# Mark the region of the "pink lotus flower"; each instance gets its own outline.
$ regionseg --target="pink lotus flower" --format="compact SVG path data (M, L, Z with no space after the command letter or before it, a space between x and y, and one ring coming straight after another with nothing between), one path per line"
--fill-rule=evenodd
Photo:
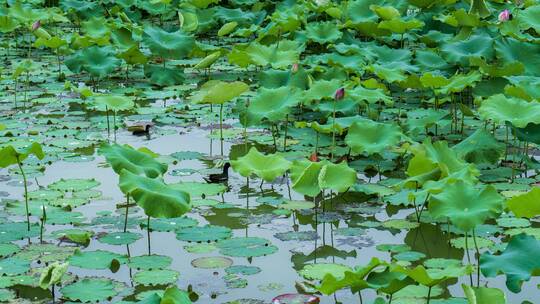
M318 162L319 160L317 153L318 152L314 152L310 155L309 160L312 162Z
M298 63L294 63L292 66L291 71L293 74L297 72L299 68L299 67Z
M40 28L41 24L40 20L35 21L32 25L32 31L34 31Z
M504 22L510 20L511 16L511 14L509 10L507 9L505 9L498 15L498 19L500 22Z
M335 100L338 101L343 99L345 95L345 89L343 88L338 88L340 89L336 90L334 97Z

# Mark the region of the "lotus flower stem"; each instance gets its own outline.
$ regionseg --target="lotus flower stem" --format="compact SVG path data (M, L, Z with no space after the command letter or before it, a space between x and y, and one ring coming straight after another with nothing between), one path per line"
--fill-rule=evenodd
M223 103L221 103L220 108L219 118L220 132L221 151L221 156L223 156L223 139L224 141L223 134Z
M110 128L109 113L108 107L106 105L106 113L107 121L107 125L108 139L110 136Z
M358 292L360 304L363 304L363 300L361 292L360 291Z
M127 200L126 205L125 215L124 224L124 230L122 231L127 232L128 217L129 205L129 194L127 194L126 197L126 202Z
M432 287L431 285L428 289L427 302L427 304L431 303L430 302L430 300Z
M468 234L469 233L465 232L465 248L467 259L469 264L471 264L471 260L469 251L468 242ZM473 286L473 282L472 273L469 274L470 280L470 284L471 288Z
M286 152L287 145L287 141L288 125L288 113L285 118L285 125L284 138L283 142L284 148L283 146L283 151Z
M148 216L147 219L147 243L148 251L148 255L151 255L151 248L150 231L150 216Z
M477 287L479 287L480 279L480 254L477 242L476 239L475 231L474 227L472 231L474 246L475 246L477 261Z
M116 128L117 130L116 121L116 111L113 111L113 126L114 140L115 144L117 139L116 136Z
M27 222L27 230L30 231L30 222L29 213L28 196L27 179L23 169L22 166L21 162L18 156L17 157L17 163L20 171L23 178L24 188L25 206Z
M43 235L44 227L46 220L46 212L45 207L43 201L42 204L42 215L40 229L40 243L43 243Z

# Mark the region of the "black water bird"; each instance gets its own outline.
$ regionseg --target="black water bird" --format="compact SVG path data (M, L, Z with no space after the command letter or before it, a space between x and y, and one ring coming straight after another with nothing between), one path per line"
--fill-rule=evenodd
M231 165L228 161L227 163L224 164L222 173L212 174L211 174L207 177L203 177L204 180L209 183L219 183L224 182L228 180L228 172Z

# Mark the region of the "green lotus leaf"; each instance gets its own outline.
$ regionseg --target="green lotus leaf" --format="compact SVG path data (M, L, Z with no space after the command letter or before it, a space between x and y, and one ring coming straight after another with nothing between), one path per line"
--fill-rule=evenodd
M87 302L100 302L116 296L118 292L116 291L112 280L103 278L86 278L75 282L60 289L61 292L64 298L74 301Z
M397 70L389 67L377 64L373 64L369 66L368 65L367 69L372 72L380 78L390 83L399 82L405 81L407 78L403 73L401 70Z
M332 22L311 22L306 25L306 31L305 29L306 37L310 40L322 44L334 42L342 37L342 33L338 28L336 23Z
M469 13L473 13L477 14L481 17L485 17L490 15L491 14L485 2L485 0L472 0L470 1L471 5L469 11Z
M436 90L436 93L444 95L447 94L461 92L468 87L474 87L478 81L482 79L481 73L477 71L472 71L467 74L456 74L450 78L450 82L445 85L439 89Z
M200 227L190 227L180 230L177 234L177 239L184 241L193 242L205 242L216 241L226 239L232 237L232 232L230 228L219 226L208 225Z
M145 270L164 269L170 266L171 262L172 262L172 258L168 256L154 255L143 255L141 256L137 256L129 258L128 266L133 269L140 270Z
M191 261L191 265L196 268L207 269L227 268L233 264L233 262L230 258L222 257L216 256L218 257L203 257L195 259Z
M221 57L221 52L219 51L217 51L210 54L204 58L198 63L194 66L194 69L204 69L208 68L214 63Z
M446 61L464 66L469 66L469 60L472 59L481 57L485 60L490 60L494 57L493 40L492 38L486 35L473 35L466 40L446 43L441 46L441 51Z
M225 36L229 34L234 31L234 30L238 25L238 23L234 21L224 24L218 31L218 36L220 37Z
M114 171L119 175L124 169L138 175L144 175L151 178L155 178L164 174L167 170L168 166L157 161L152 156L134 149L128 145L121 145L115 144L111 145L105 144L100 147L99 154L104 155L108 163L110 163Z
M338 274L340 273L327 273L322 277L321 284L317 289L326 295L332 294L338 290L346 288L350 288L353 293L359 292L359 291L368 287L368 284L365 279L368 274L374 269L384 263L376 258L372 258L367 265L355 267L355 270L345 270L341 278Z
M495 164L504 153L505 149L504 144L498 142L489 132L484 129L479 129L452 148L458 155L460 157L469 162L477 164Z
M494 255L489 253L485 253L480 256L480 266L483 275L487 277L494 277L501 273L506 274L506 285L509 290L515 293L520 292L523 281L528 281L532 275L537 275L540 270L540 261L535 254L540 250L540 242L534 237L524 234L520 234L512 237L504 251L499 255Z
M391 124L377 122L367 119L362 120L352 124L345 139L346 144L349 146L354 153L379 154L391 147L397 144L401 140L402 134L398 126Z
M396 18L391 20L384 20L379 23L378 28L388 30L394 33L399 34L403 34L411 30L418 29L422 28L425 24L421 21L416 19L404 20Z
M95 179L91 178L92 179L81 179L77 178L69 179L65 179L61 178L61 179L52 183L47 186L50 189L57 190L65 192L75 192L87 190L92 189L99 186L101 183Z
M249 86L243 82L238 81L232 82L227 82L216 80L211 80L202 85L199 91L192 98L192 102L197 103L218 104L222 104L231 100L239 96L248 90Z
M473 230L477 225L483 224L487 219L496 217L502 210L503 198L498 193L496 189L491 185L479 188L463 181L458 181L445 187L442 193L431 196L429 203L429 210L431 215L438 219L449 218L453 225L466 232Z
M111 35L111 30L107 24L107 20L103 17L92 17L89 19L81 23L81 28L84 32L86 37L87 36L94 39L103 39L103 37L107 37Z
M506 63L519 62L523 64L525 69L525 75L535 76L540 74L540 45L532 43L522 42L512 38L508 38L503 40L495 40L495 51L497 58L501 59L502 62Z
M179 59L187 56L193 48L195 44L195 40L193 36L186 34L182 29L175 32L168 32L158 27L153 26L149 26L144 29L143 42L151 50L154 55L158 55L165 58L174 59Z
M259 81L261 87L274 89L287 86L290 87L295 87L304 90L308 88L308 73L303 67L299 67L297 73L291 73L291 71L284 70L268 69L260 73L260 77Z
M86 269L109 269L114 260L124 264L127 261L125 256L108 251L100 250L95 251L77 251L68 259L70 266L75 266Z
M505 293L501 290L497 288L479 287L472 287L468 285L462 284L462 287L469 304L493 303L494 304L507 304Z
M353 89L347 92L347 95L351 97L356 101L364 101L370 104L375 104L381 101L386 105L393 106L394 102L392 98L386 94L382 89L367 89L362 86L358 86Z
M151 65L147 64L149 65L145 65L144 70L145 75L150 78L150 83L160 86L169 86L181 84L185 81L185 75L183 69L178 68L174 67L174 68L159 66L155 65Z
M357 178L356 171L348 166L346 162L344 161L338 164L334 164L330 162L325 162L319 174L318 179L318 184L321 189L327 189L335 191L338 193L346 192L352 185L356 183Z
M99 237L98 240L99 242L111 245L126 245L134 243L142 237L140 234L131 232L115 232L111 233L108 233L104 235Z
M334 79L330 80L320 80L313 82L308 90L304 92L303 98L306 102L310 102L315 100L328 99L333 98L336 91L338 89L342 86L342 82L338 79Z
M307 160L295 160L292 164L290 169L291 173L292 187L296 192L313 197L319 194L321 190L319 186L319 180L318 180L321 169L323 165L318 162L311 162Z
M248 124L259 124L263 119L267 119L272 122L278 122L284 120L287 115L291 113L293 107L297 105L300 101L299 91L289 87L281 87L277 88L261 88L255 98L250 103L246 114L248 122Z
M132 65L140 64L141 65L146 64L148 61L148 57L141 51L137 45L134 45L122 52L117 55L117 57L124 60L127 64Z
M386 20L390 20L395 19L401 17L401 15L399 11L395 8L391 6L370 5L369 8L371 10L378 15L381 19Z
M494 64L491 65L485 62L482 58L478 57L470 57L470 65L479 67L481 72L488 75L492 77L498 77L516 75L521 75L524 71L524 65L519 62L512 62L506 63L502 66L498 66Z
M340 264L328 263L318 263L316 264L310 264L306 265L303 269L299 271L299 274L306 279L311 280L323 280L327 274L334 276L337 280L341 280L345 278L345 274L353 270L348 266Z
M531 5L524 10L519 13L516 17L519 21L520 27L523 30L527 30L531 28L535 30L537 34L540 34L540 21L538 17L540 13L540 5Z
M471 265L463 266L450 265L444 268L431 268L427 269L421 265L414 268L406 268L398 265L393 268L392 271L399 272L403 273L410 277L415 281L423 285L428 287L432 287L440 283L454 278L458 278L465 275L472 273L473 269Z
M124 168L120 174L120 187L123 192L130 195L144 211L147 216L155 218L173 218L180 217L191 209L189 194L183 191L175 189L162 181L134 174Z
M42 289L46 289L61 282L62 277L66 272L69 265L68 263L62 263L56 262L51 264L50 264L43 269L39 281L39 285Z
M252 147L247 154L235 160L231 161L232 168L241 175L245 177L249 177L253 174L266 181L270 182L282 175L291 167L291 163L278 154L265 155L261 153L254 147Z
M165 291L162 297L161 298L160 304L192 304L189 293L185 291L181 290L176 286L169 286Z
M36 142L32 142L30 145L26 145L22 147L15 147L11 145L3 147L0 151L0 168L5 168L23 161L31 155L35 155L39 160L44 159L45 155L40 144Z
M94 97L93 101L94 107L100 111L105 111L108 109L114 111L123 111L128 110L133 108L135 104L129 97L118 95L103 95Z
M0 275L6 275L10 276L19 275L25 273L30 270L30 265L29 261L25 260L15 257L9 257L11 258L7 258L0 260Z
M286 68L299 61L299 52L297 42L280 41L280 44L266 46L255 42L252 43L244 50L254 64L261 66L267 66L269 65L273 68L279 69Z
M480 116L486 120L490 119L498 123L510 122L513 126L520 128L526 127L529 123L540 124L540 104L535 102L528 102L522 99L511 97L509 98L501 94L496 94L483 101L479 109Z
M92 46L88 48L82 49L65 59L64 63L72 72L77 73L85 71L95 77L102 78L111 74L121 64L121 60L115 57L115 51L110 47L104 47Z
M154 231L166 232L175 231L179 231L184 228L196 226L199 222L197 220L187 217L177 217L179 218L156 219L151 219L150 222L151 230ZM147 223L144 221L139 225L145 229Z
M11 255L20 251L19 245L18 247L17 245L10 243L3 243L5 244L0 244L0 257L6 257Z
M250 275L254 275L261 272L261 268L254 266L238 265L234 265L226 268L225 271L228 274L233 274Z
M516 216L520 217L533 218L540 214L540 187L534 187L528 192L520 195L514 196L508 200L507 200L506 204L509 210L513 212Z
M155 270L146 270L138 272L134 275L133 280L136 284L146 286L164 285L173 284L178 280L179 274L177 271L165 269L157 269Z
M217 247L219 248L221 254L228 256L235 257L256 257L269 255L274 253L278 251L278 248L265 239L257 237L238 237L234 238L222 240L217 243Z

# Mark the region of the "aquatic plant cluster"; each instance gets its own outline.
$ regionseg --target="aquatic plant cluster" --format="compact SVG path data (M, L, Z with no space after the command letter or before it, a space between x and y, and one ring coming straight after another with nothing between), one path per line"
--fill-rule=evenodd
M407 303L467 304L538 303L540 264L540 162L540 2L536 0L295 0L273 1L239 0L7 0L0 4L1 60L0 133L0 303L106 303L177 304L200 303L254 304L317 303Z

